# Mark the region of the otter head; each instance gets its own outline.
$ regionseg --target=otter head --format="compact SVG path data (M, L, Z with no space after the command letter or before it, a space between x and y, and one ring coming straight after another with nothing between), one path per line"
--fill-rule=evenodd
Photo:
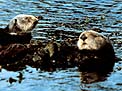
M8 27L9 32L13 32L17 33L30 31L35 27L38 22L40 17L36 17L32 15L29 15L21 14L16 16L12 19L11 19L7 27Z
M106 37L102 35L97 32L91 30L89 31L85 31L80 34L78 42L77 41L77 45L80 51L81 50L85 50L83 49L88 50L98 50L105 46L106 44L110 44L110 42Z

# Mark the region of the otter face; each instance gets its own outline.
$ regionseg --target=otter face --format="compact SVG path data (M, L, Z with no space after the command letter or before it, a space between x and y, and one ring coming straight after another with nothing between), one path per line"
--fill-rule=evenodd
M30 31L35 27L38 22L39 19L36 17L32 15L29 15L22 14L18 15L12 19L10 21L8 25L9 31L9 32L13 32L17 33Z
M84 50L82 49L89 50L98 50L108 43L110 44L110 42L106 37L102 35L97 32L91 30L89 31L85 31L80 34L79 39L77 43L77 47L78 45L79 50Z

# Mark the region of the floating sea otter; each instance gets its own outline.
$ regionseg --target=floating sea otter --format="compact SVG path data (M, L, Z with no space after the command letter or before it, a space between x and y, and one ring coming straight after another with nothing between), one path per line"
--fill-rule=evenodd
M30 31L35 27L38 22L39 19L43 17L37 17L30 15L21 14L19 15L18 15L12 19L10 21L7 27L5 28L1 28L0 31L0 64L2 64L7 67L9 66L6 64L11 64L15 62L17 62L17 60L19 60L23 58L24 58L24 57L27 53L28 48L26 44L29 44L31 39L32 38L31 33ZM21 62L20 60L19 62Z
M39 19L43 18L41 16L37 17L36 17L32 15L21 14L16 16L12 19L11 19L8 25L5 29L0 29L0 45L4 45L12 43L27 43L25 42L29 43L30 39L32 38L31 33L30 31L36 26L39 20Z
M39 19L43 18L41 16L37 17L36 17L32 15L21 14L16 16L12 19L11 19L6 29L8 32L12 32L17 33L31 31L34 27L35 29L35 27L39 20Z
M89 31L85 31L80 34L79 39L77 43L78 49L79 49L79 53L77 57L80 60L77 60L78 65L80 70L83 71L90 71L103 72L112 70L113 67L115 62L115 55L114 50L111 43L109 39L101 34L100 34L97 32L91 30Z

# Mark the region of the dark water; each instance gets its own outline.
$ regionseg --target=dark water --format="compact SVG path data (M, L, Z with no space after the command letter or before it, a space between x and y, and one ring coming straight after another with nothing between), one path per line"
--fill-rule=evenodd
M33 30L32 35L33 33L33 38L44 40L44 41L50 39L52 35L56 34L54 33L59 33L59 37L58 40L62 40L64 36L71 37L79 37L75 35L75 33L79 33L82 31L93 28L99 28L103 30L105 30L106 31L102 33L106 35L107 36L109 36L113 44L117 57L121 58L122 56L122 23L122 1L120 0L0 0L0 27L4 28L8 23L10 19L19 14L28 14L37 15L37 16L41 15L45 18L43 20L39 22L38 26ZM114 70L107 79L106 81L98 82L90 84L85 84L81 83L80 76L80 72L77 71L77 68L73 68L65 70L58 70L54 72L45 72L26 66L28 67L24 70L17 72L7 71L4 69L1 70L0 75L0 91L121 91L122 89L122 62L121 60L115 64L114 69ZM20 74L19 72L23 73L22 77L17 77L21 75ZM11 83L11 79L14 79L15 82Z

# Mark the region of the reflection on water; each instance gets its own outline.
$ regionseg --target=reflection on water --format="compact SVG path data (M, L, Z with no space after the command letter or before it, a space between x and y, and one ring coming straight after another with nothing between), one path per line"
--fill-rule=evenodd
M75 90L79 91L80 90L80 86L79 73L76 68L66 70L51 72L44 72L38 71L34 68L28 67L28 68L24 70L21 73L23 74L22 78L24 79L20 82L19 80L20 80L18 76L19 76L21 75L17 72L9 72L5 70L2 70L1 74L0 72L1 82L2 83L4 84L0 86L0 91L5 90L7 91L8 90L12 91L16 89L18 91L25 89L23 90L26 91L37 91L35 90L40 91L40 90L43 91L60 91L65 90L67 89L68 91ZM10 77L13 77L11 78L17 81L12 83L10 83Z
M66 0L0 0L0 27L3 28L7 26L9 20L18 14L28 14L37 15L37 16L41 15L45 18L43 20L39 22L38 26L34 29L32 33L34 38L45 40L50 39L52 35L57 32L58 34L59 32L59 40L62 40L64 36L71 37L79 37L74 33L78 33L84 30L86 30L92 28L99 28L107 31L103 32L106 36L110 36L110 40L111 39L117 56L121 58L122 40L121 34L122 26L122 1L120 0ZM122 90L121 84L122 86L121 68L122 64L121 61L117 63L116 63L114 68L114 72L108 77L106 81L94 83L92 84L85 84L81 83L80 78L80 72L77 71L77 68L73 68L65 70L61 70L53 72L45 72L39 71L34 68L28 67L24 70L19 72L15 72L7 71L4 68L0 73L0 91L14 91L12 90L19 91L72 91L82 91L80 90L89 91L101 90L104 91L118 91Z

